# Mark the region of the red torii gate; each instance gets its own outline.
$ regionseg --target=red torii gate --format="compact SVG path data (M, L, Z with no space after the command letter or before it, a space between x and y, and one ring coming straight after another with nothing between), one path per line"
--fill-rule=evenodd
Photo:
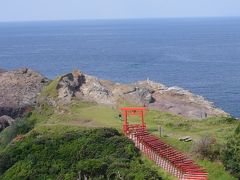
M146 125L144 121L144 114L146 110L146 108L144 107L125 107L121 108L121 109L123 117L123 130L124 134L126 134L130 133L135 130L138 129L146 130L144 129L146 129ZM139 124L129 124L128 119L129 116L139 116L141 121Z
M146 125L144 121L144 114L147 108L143 107L123 107L121 109L124 121L123 124L123 131L126 136L134 142L136 147L138 148L146 155L159 166L180 180L208 180L208 173L201 167L196 164L184 154L180 152L157 137L149 133L146 129ZM139 124L129 124L128 119L129 116L139 116L141 121Z

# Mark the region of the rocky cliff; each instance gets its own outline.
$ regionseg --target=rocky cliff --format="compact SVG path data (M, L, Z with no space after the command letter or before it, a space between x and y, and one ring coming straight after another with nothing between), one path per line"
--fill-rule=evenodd
M85 74L78 71L73 71L75 72L64 75L57 80L56 93L57 98L53 102L52 104L63 103L70 103L73 98L82 101L89 101L116 107L124 102L126 102L133 105L146 106L151 109L164 111L190 118L201 119L214 116L227 116L228 114L220 109L216 108L212 103L204 99L203 97L195 95L188 91L177 87L167 87L162 84L147 80L129 84L121 84L106 80L101 80L96 77ZM31 69L23 68L11 71L0 70L0 131L4 128L12 123L12 118L18 117L31 110L31 107L36 104L36 98L43 88L44 86L48 84L48 79Z
M202 96L195 95L188 91L181 88L175 87L167 87L162 84L147 80L134 83L130 84L122 84L96 78L96 77L85 74L78 71L73 72L62 76L58 82L57 89L59 102L65 103L70 102L73 97L78 100L91 101L103 104L114 106L124 101L135 105L144 105L152 109L164 111L183 116L190 118L201 119L214 116L227 116L228 114L222 110L215 107L214 104L206 100Z
M21 69L19 69L11 71L6 71L8 72L1 70L0 73L0 117L4 115L7 115L13 118L20 116L26 112L29 108L35 104L37 95L39 94L44 85L46 85L48 81L49 80L40 74L30 69L24 68Z

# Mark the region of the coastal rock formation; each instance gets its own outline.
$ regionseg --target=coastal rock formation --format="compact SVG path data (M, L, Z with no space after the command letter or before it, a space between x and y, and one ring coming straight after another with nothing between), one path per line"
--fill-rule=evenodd
M60 79L57 86L58 94L58 98L64 102L66 103L71 101L72 97L76 97L79 99L83 99L87 101L94 101L99 103L108 104L113 104L113 97L110 91L105 87L102 84L98 79L92 76L85 75L83 74L79 71L75 71L72 73L70 73L63 76Z
M10 117L5 115L3 116L1 116L0 119L0 132L7 127L11 125L14 121L15 120Z
M228 114L222 110L217 108L210 102L206 100L201 96L195 95L188 91L178 87L167 87L162 84L147 80L134 83L130 84L124 84L116 83L109 81L105 80L101 80L93 76L88 75L84 74L79 71L73 71L75 72L62 76L58 83L57 89L58 91L58 97L59 101L64 102L70 102L73 97L80 100L91 101L98 103L107 105L116 106L120 103L124 101L134 105L146 106L152 109L164 111L190 118L199 119L203 119L208 117L217 116L227 116Z
M48 83L48 79L44 77L40 74L30 69L24 68L15 70L11 71L3 72L0 75L0 116L7 115L13 118L20 116L26 112L32 106L36 103L36 98L38 94L44 86Z
M67 102L71 101L71 99L74 95L79 89L80 86L85 83L85 76L80 73L81 72L75 71L77 72L70 73L63 76L60 79L57 86L58 94L59 98L62 99Z
M5 70L0 68L0 75L5 72L7 71Z

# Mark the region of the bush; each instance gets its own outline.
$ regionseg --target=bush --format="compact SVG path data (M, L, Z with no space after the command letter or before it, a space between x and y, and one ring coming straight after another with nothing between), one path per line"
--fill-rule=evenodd
M236 129L233 135L228 138L227 142L224 147L223 152L222 150L221 156L223 163L226 169L230 171L231 173L239 178L240 178L240 123L239 125Z
M1 132L0 137L0 147L2 148L4 147L10 142L18 135L22 135L27 133L31 130L33 129L35 122L31 120L25 119L17 119L14 123L3 131Z
M174 129L178 129L187 130L191 129L191 124L189 122L185 121L181 121L179 122L174 122L176 123L170 122L166 123L166 127Z
M116 179L121 178L126 179L159 179L159 176L156 171L149 168L141 161L139 152L135 147L133 143L114 129L107 129L103 128L99 129L81 131L63 132L59 135L40 133L33 129L30 134L22 141L14 143L6 147L4 151L0 153L0 179L60 179L74 179L87 177L93 179Z
M210 125L217 125L228 124L232 124L238 121L237 120L237 119L231 116L226 116L228 117L211 117L207 119L209 120L207 120Z
M207 136L203 136L198 142L194 144L193 151L193 153L199 157L199 158L203 159L207 158L206 159L212 160L211 161L219 159L220 155L220 145L218 145L215 138L211 136L205 135Z
M77 167L79 170L79 174L80 178L82 173L83 174L87 177L97 177L105 179L107 179L106 172L108 168L108 166L106 160L102 159L87 159L89 160L80 161L78 162Z
M236 118L229 116L231 117L227 117L225 120L225 123L230 123L230 124L234 122L236 122Z
M240 134L240 123L237 128L236 127L234 134L235 132L235 136L236 135Z

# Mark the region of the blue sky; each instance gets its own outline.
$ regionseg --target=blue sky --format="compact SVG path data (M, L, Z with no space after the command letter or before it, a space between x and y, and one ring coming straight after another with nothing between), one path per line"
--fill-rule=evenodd
M240 0L0 0L0 21L25 21L48 20L63 20L86 19L117 19L140 18L153 18L176 17L195 17L240 16Z

